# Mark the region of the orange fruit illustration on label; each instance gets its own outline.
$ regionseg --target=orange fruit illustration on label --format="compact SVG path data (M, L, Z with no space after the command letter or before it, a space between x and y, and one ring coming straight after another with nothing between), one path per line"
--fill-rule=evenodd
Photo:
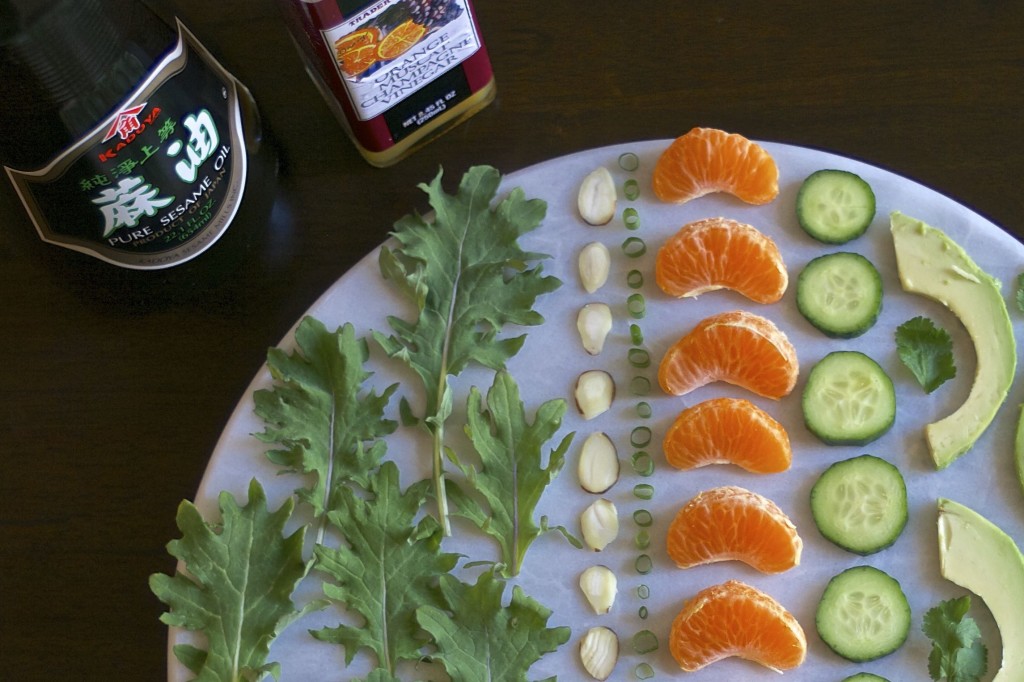
M752 661L779 672L799 666L806 658L807 645L805 633L796 618L773 598L753 587L736 580L705 588L685 603L672 624L669 639L670 652L683 670L692 672L728 657L737 657Z
M681 470L687 470L712 464L734 464L752 473L778 473L788 469L792 461L792 448L787 432L781 424L748 400L737 398L715 398L697 404L682 411L666 432L663 442L663 452L669 464Z
M368 27L348 34L335 42L335 51L338 62L345 75L356 76L362 73L378 61L377 54L377 46L380 36L379 30L374 27Z
M773 303L781 299L788 285L788 273L779 249L772 239L750 225L721 217L701 220L684 226L658 250L655 266L656 282L665 293L679 298L692 297L719 289L731 289L758 303Z
M342 37L335 42L335 50L337 56L340 60L346 52L370 45L375 45L379 42L380 32L376 27L369 27L357 30Z
M750 312L738 310L713 315L703 320L668 349L661 361L658 372L659 384L665 392L674 395L683 395L704 385L721 380L751 391L764 397L778 399L790 393L796 384L799 368L796 350L784 333L769 320Z
M657 197L665 202L682 203L713 192L727 192L750 204L766 204L778 196L778 169L773 158L759 145L739 135L715 129L698 127L674 140L658 159L653 172L653 189Z
M734 560L741 561L766 574L780 573L799 565L803 543L790 519L774 502L759 494L737 486L724 486L701 492L683 506L670 524L667 534L666 548L669 556L681 569L716 562Z
M404 22L387 34L379 44L377 50L377 55L380 60L391 60L401 55L411 48L422 38L426 31L425 27L416 23L410 19Z
M372 66L378 61L377 54L377 44L371 44L349 50L345 54L341 56L341 68L346 75L353 76L357 76L364 72Z

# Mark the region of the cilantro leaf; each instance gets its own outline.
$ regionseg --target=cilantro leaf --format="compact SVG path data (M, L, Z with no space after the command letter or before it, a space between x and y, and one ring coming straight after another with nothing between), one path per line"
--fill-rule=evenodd
M376 656L379 667L392 674L398 661L419 659L426 639L415 620L415 610L422 605L440 606L443 602L437 584L438 576L452 570L458 556L440 552L442 533L437 521L428 516L415 524L415 518L430 492L430 480L416 482L403 493L399 486L399 471L395 462L387 461L368 479L368 500L349 487L340 487L327 517L345 539L337 549L319 545L314 548L315 568L334 579L323 583L324 594L365 619L361 626L341 625L312 632L317 639L343 645L347 664L359 649L368 649Z
M480 390L472 386L468 401L468 422L465 430L481 460L481 469L462 463L454 452L449 452L449 458L455 463L486 501L487 509L483 508L453 485L451 493L459 514L471 520L499 543L503 564L510 575L519 575L529 545L548 528L545 516L539 526L532 517L546 487L553 481L565 464L565 454L574 436L568 433L549 454L547 466L542 466L542 448L559 428L566 409L565 400L551 400L541 405L533 422L528 422L518 387L509 373L503 370L496 373L484 407ZM569 540L574 540L565 528L557 527Z
M956 369L953 355L951 338L945 330L937 327L930 319L919 316L905 322L896 329L895 338L899 357L903 363L912 373L927 393L931 393L943 383L956 376Z
M514 189L492 209L501 178L496 169L479 165L466 171L455 195L446 194L441 185L442 171L428 184L419 185L428 195L435 216L431 222L419 215L408 215L396 222L393 235L399 244L394 250L382 246L379 259L382 274L418 306L418 318L411 322L393 316L388 318L393 335L373 334L388 355L402 359L419 375L425 387L424 422L432 434L434 481L439 519L446 535L449 531L443 460L444 424L452 410L452 393L448 380L474 362L498 371L521 347L526 337L498 338L505 324L539 325L544 319L531 308L538 296L553 291L562 283L555 277L542 275L541 266L529 267L527 262L547 256L523 251L518 245L518 238L538 227L546 212L546 202L526 199L521 189Z
M1015 294L1015 298L1018 309L1024 312L1024 273L1021 273L1017 279L1017 286Z
M476 682L480 680L492 680L496 682L525 682L528 670L543 655L554 651L568 640L571 633L568 627L547 628L551 611L525 594L518 585L513 587L511 603L503 608L502 600L505 584L489 571L481 574L474 585L466 584L447 574L441 577L441 586L448 609L422 605L417 611L417 620L434 637L439 651L433 657L441 662L454 682Z
M980 640L981 633L975 621L966 615L971 603L970 595L942 602L925 613L922 630L933 642L928 662L928 668L931 679L952 682L977 682L987 671L987 649Z
M264 442L280 444L285 448L267 452L271 460L295 472L314 475L311 487L297 491L299 498L312 506L316 518L322 516L333 490L347 480L353 480L365 487L367 473L377 467L385 452L384 441L375 440L395 431L396 423L383 418L384 410L397 385L392 385L380 395L363 389L363 384L372 375L363 368L368 352L366 345L358 340L350 323L331 333L319 320L306 316L296 329L295 338L298 350L290 354L278 348L268 350L267 363L276 384L272 389L255 391L255 410L267 427L257 437Z
M232 496L225 492L218 497L222 520L219 526L207 524L194 505L184 500L179 506L176 520L183 537L167 544L168 551L185 564L186 574L179 571L173 576L153 574L149 581L152 592L171 609L160 617L165 624L205 633L208 643L206 652L191 645L177 645L174 653L202 682L256 680L269 673L277 677L279 665L266 662L271 642L284 628L307 611L317 607L317 602L300 611L291 600L291 593L309 570L309 563L302 558L305 529L301 528L287 537L282 537L283 529L292 512L294 503L290 497L276 512L268 512L263 488L254 478L249 485L247 505L239 507Z

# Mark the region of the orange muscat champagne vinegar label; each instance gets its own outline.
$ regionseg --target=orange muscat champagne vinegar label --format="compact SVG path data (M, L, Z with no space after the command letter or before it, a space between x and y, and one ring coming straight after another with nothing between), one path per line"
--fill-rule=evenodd
M241 202L247 169L239 100L243 88L179 22L177 43L127 98L77 142L54 157L45 167L29 170L6 167L6 171L42 239L132 269L157 269L187 261L210 247L227 230Z
M287 18L319 86L358 147L372 164L386 165L401 158L416 143L484 107L493 97L493 73L469 0L339 0L302 1L282 0Z

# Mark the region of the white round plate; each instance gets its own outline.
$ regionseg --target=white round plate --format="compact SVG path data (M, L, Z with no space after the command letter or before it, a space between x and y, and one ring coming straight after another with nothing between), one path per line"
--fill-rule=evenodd
M547 321L542 326L505 330L505 334L527 333L526 344L509 365L530 415L546 400L563 397L571 407L548 451L568 432L577 432L563 471L545 493L538 512L578 533L578 514L595 498L577 485L575 466L580 444L594 430L605 431L617 442L624 476L605 496L617 505L622 523L619 538L602 554L572 548L555 532L542 537L531 548L516 584L553 611L548 626L571 626L570 642L532 666L529 679L588 680L578 660L578 640L591 625L609 625L623 640L622 655L611 680L633 680L637 664L649 662L659 679L680 674L667 646L668 629L682 602L707 585L739 578L771 595L795 615L808 635L807 662L785 675L792 680L837 680L864 669L894 680L926 680L930 642L920 629L925 610L965 591L940 577L936 531L936 499L943 495L974 508L1021 541L1024 537L1024 499L1013 466L1013 437L1022 396L1016 383L993 423L972 450L943 471L936 471L925 445L923 426L952 412L966 398L974 372L974 349L960 322L936 302L901 291L888 221L895 209L948 232L983 269L1002 281L1017 338L1024 338L1024 317L1013 302L1016 277L1024 268L1024 246L995 225L951 199L883 169L816 150L765 142L780 169L780 195L767 206L750 206L726 194L712 194L678 206L656 201L650 185L651 168L669 141L648 141L596 149L545 162L505 177L501 192L521 186L527 197L545 199L549 208L542 226L519 241L526 250L550 254L543 268L563 281L560 289L539 299L537 307ZM740 307L770 318L786 333L798 351L802 375L793 394L779 401L764 400L726 384L711 384L679 399L657 390L656 365L667 347L707 315ZM734 561L680 570L664 554L664 532L679 507L699 491L721 485L740 485L771 498L792 518L805 544L800 566L780 575L765 575ZM720 215L752 224L777 241L790 273L791 285L780 303L759 306L728 290L679 301L662 294L653 281L654 255L662 242L686 223ZM813 523L808 502L810 487L828 464L868 452L892 461L904 473L909 491L910 521L896 545L868 558L849 554L823 539ZM760 476L721 464L687 472L674 471L661 457L659 444L667 427L683 407L716 396L748 397L786 426L795 452L790 471ZM894 429L864 447L825 446L805 429L799 401L808 369L828 352L842 349L865 351L885 368L896 384L898 408ZM817 602L830 577L860 563L879 567L900 581L910 601L914 619L908 640L896 653L875 662L852 664L835 655L819 638L814 625ZM848 341L827 339L802 318L795 305L795 278L811 258L835 250L857 250L882 272L885 295L882 316L868 334ZM264 428L253 412L253 391L273 385L265 368L243 395L214 451L196 499L206 517L215 519L217 493L227 490L243 502L250 478L261 480L273 510L300 482L282 474L263 456L267 447L252 436ZM794 210L796 193L805 176L824 167L856 172L874 188L878 212L866 235L842 247L828 247L809 238L798 226ZM307 312L332 328L351 322L360 336L389 331L386 315L413 318L413 310L380 275L375 251L337 281ZM289 627L272 646L269 660L281 662L281 682L323 682L363 677L374 663L364 651L346 668L341 648L312 639L308 630L353 621L338 608L311 614ZM899 323L924 314L952 334L958 376L927 396L897 358L893 334ZM600 165L609 169L620 189L617 217L607 226L591 227L577 217L576 196L581 178ZM610 371L620 389L612 410L586 422L572 408L572 387L580 371L596 367ZM401 467L403 487L430 475L430 449L421 431L402 427L388 442L388 453ZM578 308L592 300L610 304L616 321L602 355L591 357L582 350L574 322ZM611 614L595 616L577 588L578 573L595 562L607 565L619 576L619 594ZM411 372L375 347L371 350L372 385L379 391L396 381L402 384L388 409L396 419L399 395L417 402L422 389ZM588 296L577 279L577 255L584 243L603 241L613 253L612 275L604 288ZM775 679L775 673L750 662L729 658L686 677L695 681ZM496 560L496 544L466 524L459 523L443 550L467 554L469 560ZM645 479L631 470L630 430L643 422L653 429L654 476ZM460 435L469 386L489 389L493 374L476 367L454 380L457 409L446 432ZM652 572L637 574L634 510L650 510ZM984 604L975 597L971 610L989 648L989 679L1000 663L999 634ZM645 273L646 316L636 321L627 312L626 272L636 268ZM639 324L654 363L648 370L635 370L627 360L632 322ZM654 410L650 419L639 418L628 384L636 373L646 373L656 388L645 398ZM662 645L652 654L635 655L629 639L642 628L656 633ZM313 571L295 597L300 602L320 596L320 577ZM620 245L629 236L641 237L649 248L641 258L627 257ZM640 229L626 230L620 212L631 205L639 212ZM637 154L641 163L634 173L619 168L618 159L625 151ZM169 652L169 680L192 679ZM632 488L643 481L654 485L653 500L637 500ZM636 179L641 194L634 202L622 197L623 182ZM170 644L193 640L191 635L172 628ZM432 674L423 664L402 679L421 679ZM454 192L459 178L451 173L443 179L447 192ZM647 600L637 594L641 584L650 589ZM292 349L291 333L281 346Z

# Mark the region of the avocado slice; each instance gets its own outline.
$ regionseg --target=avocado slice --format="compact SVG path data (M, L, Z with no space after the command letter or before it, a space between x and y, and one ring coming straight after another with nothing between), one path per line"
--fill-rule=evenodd
M1024 594L1024 557L1011 537L982 515L952 500L940 498L938 502L938 533L941 573L945 578L974 593L984 600L998 627L1002 641L1002 658L1001 667L993 678L993 682L1016 682L1024 679L1024 611L1020 607Z
M1015 466L1019 483L1024 492L1024 407L1022 407L1018 421L1015 437L1014 452Z
M952 414L926 426L926 438L937 469L943 469L972 447L988 426L1007 396L1016 368L1016 347L1011 321L1002 295L1000 282L983 271L960 246L939 229L898 212L892 212L890 219L900 281L905 291L921 294L941 302L960 319L974 344L977 362L972 388L965 402Z

